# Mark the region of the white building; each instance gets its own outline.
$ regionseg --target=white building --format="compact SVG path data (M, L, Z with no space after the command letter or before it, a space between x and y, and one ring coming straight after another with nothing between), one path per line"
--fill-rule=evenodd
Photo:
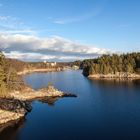
M54 63L50 63L51 66L56 66L56 62L52 62Z

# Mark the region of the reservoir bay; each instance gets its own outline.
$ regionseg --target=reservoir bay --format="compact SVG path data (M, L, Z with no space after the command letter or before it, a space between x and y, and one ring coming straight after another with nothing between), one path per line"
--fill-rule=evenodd
M73 71L75 70L69 70L67 71L56 72L40 73L34 73L28 74L24 76L24 81L36 90L43 87L47 86L50 81L56 88L57 88L67 93L73 93L77 95L77 98L64 98L56 99L55 101L48 104L44 102L39 101L35 101L32 103L33 109L30 113L27 114L26 119L12 127L7 128L5 131L0 134L0 139L5 140L54 140L58 139L63 140L104 140L102 139L111 140L140 140L140 80L125 81L113 80L92 80L87 78L83 76L81 70Z

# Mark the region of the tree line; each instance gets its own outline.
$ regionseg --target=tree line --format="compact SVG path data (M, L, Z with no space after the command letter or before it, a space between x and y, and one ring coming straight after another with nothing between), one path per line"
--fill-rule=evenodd
M0 51L0 97L8 96L8 92L14 90L22 90L25 86L24 82L23 81L21 76L17 75L17 72L23 71L25 69L38 69L51 68L63 67L67 65L71 65L74 64L69 62L67 63L65 62L61 63L57 63L57 65L55 66L51 66L51 63L47 62L46 63L42 62L24 62L19 60L13 59L5 58L4 54Z
M17 69L16 71L17 65L17 63L12 63L14 62L9 60L11 59L6 59L2 52L0 52L0 97L3 97L8 96L8 92L14 90L21 90L23 88L24 84L24 83L21 77L17 75Z
M81 67L83 70L83 74L86 76L94 74L115 74L119 72L120 73L135 73L140 74L140 53L127 53L129 54L116 55L118 54L108 55L102 55L101 57L93 59L89 59L85 60L81 63Z

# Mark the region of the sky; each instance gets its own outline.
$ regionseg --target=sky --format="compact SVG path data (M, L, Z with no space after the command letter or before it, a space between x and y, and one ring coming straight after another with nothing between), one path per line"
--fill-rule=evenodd
M140 51L140 0L0 0L0 49L6 56L6 57L18 59L25 61L72 61L90 58L94 58L104 54L120 53L124 53Z

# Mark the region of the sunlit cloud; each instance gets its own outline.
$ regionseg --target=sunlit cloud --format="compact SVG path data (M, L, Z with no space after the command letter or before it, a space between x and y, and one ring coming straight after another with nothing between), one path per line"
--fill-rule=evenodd
M63 61L71 61L79 59L83 59L96 57L100 55L110 53L110 51L105 49L102 49L94 45L89 46L91 45L82 44L77 42L62 38L63 37L55 36L43 38L37 36L31 35L13 34L14 35L8 34L0 34L0 49L4 52L7 57L14 58L22 60L31 61L40 61L44 60Z

